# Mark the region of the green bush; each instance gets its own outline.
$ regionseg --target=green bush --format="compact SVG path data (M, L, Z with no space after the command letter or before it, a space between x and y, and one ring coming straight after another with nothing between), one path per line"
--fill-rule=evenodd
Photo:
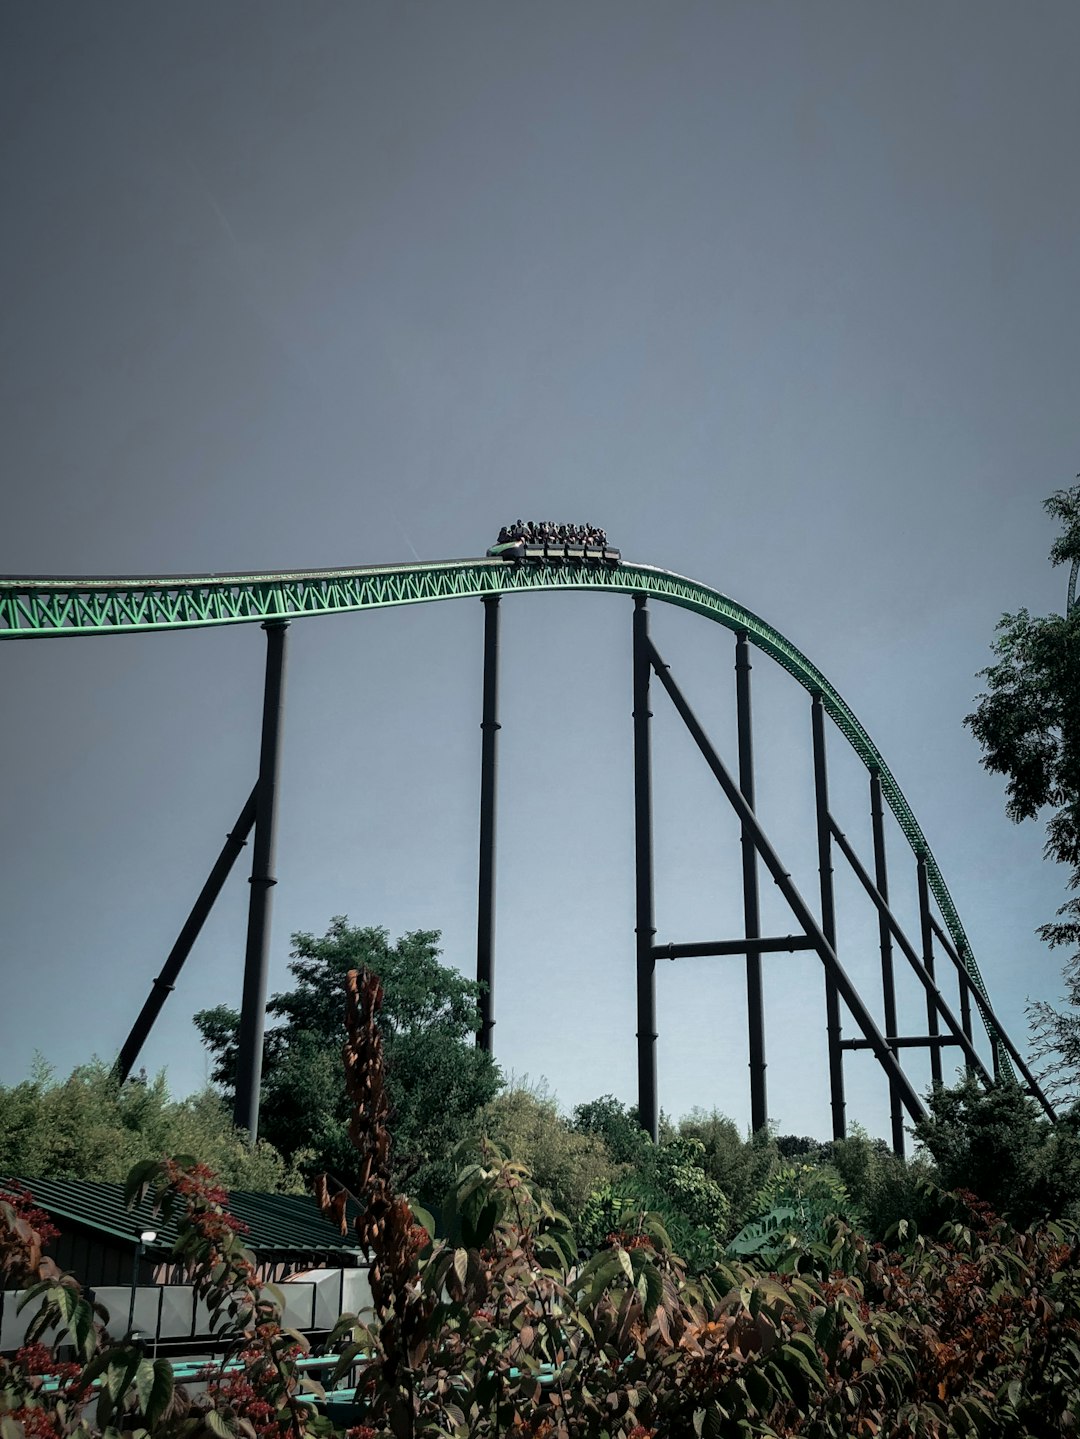
M1042 1217L1077 1217L1080 1188L1080 1111L1072 1110L1054 1126L1016 1084L1002 1083L986 1088L970 1077L951 1088L940 1087L929 1096L929 1116L916 1126L916 1135L937 1164L944 1187L970 1190L1015 1224L1024 1225Z
M678 1123L678 1132L681 1136L700 1141L703 1147L701 1163L705 1173L724 1193L730 1204L727 1231L723 1237L727 1239L753 1217L756 1196L780 1162L776 1141L766 1129L745 1138L733 1121L716 1110L695 1109Z
M614 1162L601 1134L575 1129L559 1114L555 1101L543 1088L531 1089L517 1084L496 1097L482 1110L478 1121L483 1132L501 1149L528 1165L535 1181L549 1194L555 1207L576 1221L581 1217L593 1192L620 1178L626 1167Z
M96 1060L76 1068L66 1080L57 1081L48 1065L37 1063L29 1079L11 1087L0 1087L0 1175L121 1182L136 1162L168 1153L197 1153L230 1187L265 1192L304 1193L303 1177L268 1143L261 1141L251 1148L245 1131L237 1130L221 1097L209 1089L181 1101L171 1100L163 1073L152 1080L132 1079L120 1086L108 1066Z

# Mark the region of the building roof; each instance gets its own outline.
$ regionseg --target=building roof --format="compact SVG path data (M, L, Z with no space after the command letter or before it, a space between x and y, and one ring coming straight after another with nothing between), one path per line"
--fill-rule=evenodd
M12 1182L31 1192L35 1203L62 1227L66 1221L134 1245L142 1231L155 1230L158 1238L145 1248L150 1255L168 1254L177 1238L177 1220L155 1212L149 1195L131 1209L126 1206L121 1184L63 1179L0 1178L0 1189ZM245 1245L258 1255L313 1254L357 1255L360 1247L353 1233L344 1236L320 1211L312 1197L232 1190L229 1195L229 1210L248 1230L242 1235Z

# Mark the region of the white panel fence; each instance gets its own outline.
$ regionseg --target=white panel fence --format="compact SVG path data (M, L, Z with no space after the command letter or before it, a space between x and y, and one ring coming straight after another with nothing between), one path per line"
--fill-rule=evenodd
M370 1315L372 1301L366 1267L342 1269L311 1270L277 1285L285 1299L283 1326L305 1332L330 1330L344 1312ZM138 1286L135 1290L133 1329L149 1340L205 1340L213 1337L205 1304L196 1303L192 1289L182 1285ZM35 1300L18 1313L22 1291L0 1291L0 1352L10 1352L21 1346L26 1331L39 1306ZM108 1333L117 1340L126 1336L132 1300L132 1286L103 1286L93 1289L93 1297L109 1312ZM48 1344L51 1335L47 1334L42 1339Z

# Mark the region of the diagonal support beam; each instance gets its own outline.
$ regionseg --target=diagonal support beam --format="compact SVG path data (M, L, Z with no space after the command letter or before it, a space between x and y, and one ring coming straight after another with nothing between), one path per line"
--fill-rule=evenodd
M244 847L255 820L257 791L253 789L224 845L171 950L121 1050L114 1067L114 1073L121 1084L127 1079L142 1048L168 996L173 990L182 968L237 858Z
M720 784L745 831L751 835L759 855L805 932L813 941L826 970L831 976L840 995L898 1093L911 1118L918 1121L925 1117L925 1108L838 959L834 948L827 940L809 907L802 898L737 785L720 759L652 643L646 640L651 665L703 756Z
M971 992L996 1045L998 1041L1006 1049L1029 1088L1030 1093L1039 1103L1049 1118L1056 1123L1058 1116L1034 1075L1005 1031L989 1003L970 982L970 976L961 958L936 921L931 919L932 928L958 971L964 992Z
M967 1059L986 1082L990 1082L990 1076L977 1052L938 989L935 982L901 928L888 905L861 864L853 848L834 820L830 818L831 829L839 847L882 918L888 926L893 938L927 992L928 1002L932 1002L964 1052Z

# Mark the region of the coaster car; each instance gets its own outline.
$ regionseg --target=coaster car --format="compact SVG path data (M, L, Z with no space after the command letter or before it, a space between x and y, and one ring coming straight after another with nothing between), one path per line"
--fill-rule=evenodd
M511 536L497 542L487 550L487 556L517 563L561 563L618 565L621 561L621 552L607 544L592 543L575 539L561 539L548 536Z

